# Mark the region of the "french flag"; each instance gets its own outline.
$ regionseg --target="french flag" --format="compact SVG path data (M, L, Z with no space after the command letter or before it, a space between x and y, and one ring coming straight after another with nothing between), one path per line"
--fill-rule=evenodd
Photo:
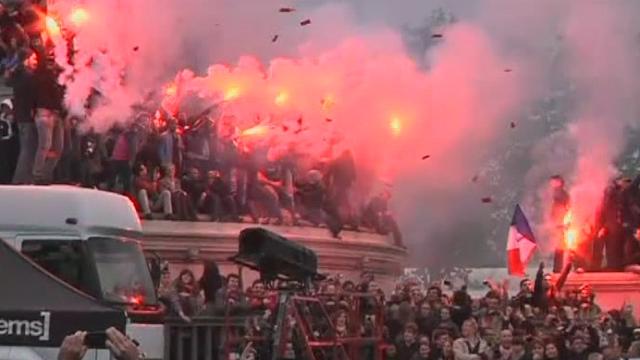
M509 275L524 276L527 265L537 247L536 241L528 221L520 206L516 205L508 235L506 250L507 254L507 265Z

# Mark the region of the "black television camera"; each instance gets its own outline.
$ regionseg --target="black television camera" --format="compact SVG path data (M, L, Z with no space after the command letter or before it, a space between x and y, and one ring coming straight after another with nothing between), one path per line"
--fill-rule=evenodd
M318 261L315 252L304 246L289 240L271 231L261 228L248 228L240 231L238 253L229 259L234 262L259 272L263 281L270 284L276 280L292 283L297 283L306 289L310 289L313 280L320 280L325 277L317 272Z

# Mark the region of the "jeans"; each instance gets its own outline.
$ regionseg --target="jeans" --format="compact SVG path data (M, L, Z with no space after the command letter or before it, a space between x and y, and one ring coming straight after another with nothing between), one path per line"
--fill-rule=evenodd
M237 209L236 204L234 198L230 195L223 196L213 193L207 193L205 197L203 206L202 207L206 213L208 213L212 216L212 220L216 221L221 220L228 220L237 221Z
M33 170L33 178L35 183L45 184L53 182L53 173L61 154L64 144L64 139L63 124L58 113L48 109L37 109L36 113L35 122L37 130L38 144L37 150L35 156Z
M248 206L250 210L250 214L255 222L259 219L260 212L258 211L258 207L264 209L266 217L282 221L283 217L282 212L279 205L278 196L275 190L271 187L261 184L254 184L249 193L250 197L248 200Z
M143 214L147 215L152 213L152 211L161 209L165 215L170 215L173 213L172 204L171 193L167 190L162 191L156 199L151 202L150 201L148 192L144 188L138 191L137 197L141 208L143 212Z
M33 180L33 169L35 156L38 145L38 135L35 124L30 122L23 122L18 123L18 127L20 150L13 179L13 184L31 184Z

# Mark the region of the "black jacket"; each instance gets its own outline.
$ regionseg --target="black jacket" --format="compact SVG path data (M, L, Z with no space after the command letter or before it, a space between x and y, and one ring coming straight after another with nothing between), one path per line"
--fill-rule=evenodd
M18 123L34 122L33 113L36 103L36 92L34 80L34 76L22 66L15 70L9 78L7 83L13 90L13 95L14 117Z
M397 351L397 358L400 360L411 360L412 356L417 353L419 349L419 344L416 340L412 345L408 346L406 344L403 340L396 345Z
M539 269L536 275L532 300L532 305L540 308L545 311L548 310L549 306L553 306L558 305L556 296L560 293L563 286L571 270L571 265L569 262L563 269L555 284L553 284L551 289L545 289L543 284L544 280L544 273L543 269Z
M627 243L625 245L625 266L632 265L640 265L640 243L636 238L627 239Z
M57 83L57 72L50 66L48 66L46 61L42 60L34 73L35 93L35 105L36 109L46 109L61 112L63 107L64 88Z

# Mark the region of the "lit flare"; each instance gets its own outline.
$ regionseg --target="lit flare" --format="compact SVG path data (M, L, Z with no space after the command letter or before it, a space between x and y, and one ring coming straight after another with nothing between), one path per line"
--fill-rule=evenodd
M225 92L224 96L224 100L227 101L233 100L239 97L240 93L240 89L237 87L231 87Z
M573 225L573 212L569 209L565 215L563 219L564 235L565 245L568 250L575 250L577 247L578 235L578 231Z
M166 88L165 92L167 96L176 96L177 94L177 85L175 84L171 84Z
M57 37L61 35L61 31L60 27L58 23L54 18L50 16L46 16L45 21L47 32L51 37Z
M328 95L321 100L321 105L324 111L328 111L332 109L335 104L335 99L333 95Z
M89 21L90 17L88 12L83 8L74 8L69 17L69 20L76 26L81 26Z
M286 92L280 92L276 97L274 101L276 105L281 106L285 105L287 102L289 98L289 94Z
M398 136L401 134L402 130L402 122L400 118L395 116L391 118L389 125L391 132L394 136Z

